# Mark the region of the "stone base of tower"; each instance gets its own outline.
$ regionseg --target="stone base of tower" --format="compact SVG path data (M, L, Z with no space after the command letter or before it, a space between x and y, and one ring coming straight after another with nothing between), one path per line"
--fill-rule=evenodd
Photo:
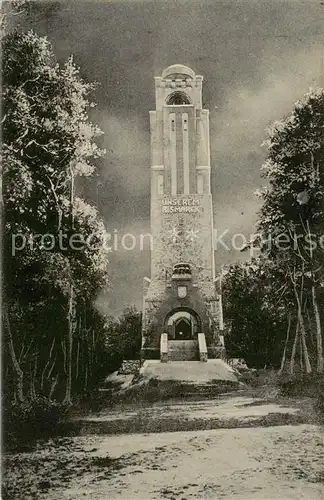
M179 270L180 265L175 265L171 277L167 280L158 280L152 281L145 277L144 290L142 332L142 344L141 355L142 359L159 360L163 362L174 361L205 361L209 359L225 359L225 353L224 340L221 329L222 325L221 316L221 297L215 282L206 278L199 281L193 278L194 266L186 264L181 265L182 275Z
M240 384L235 372L227 363L220 359L211 359L206 362L194 361L173 361L169 363L162 363L158 360L145 360L138 374L132 383L125 392L125 396L137 402L142 401L160 401L180 399L182 400L191 399L195 400L215 398L221 394L239 389Z
M133 401L137 403L141 401L150 402L155 402L178 399L183 400L189 399L191 400L212 399L224 393L236 390L243 384L237 379L237 373L225 361L218 359L214 359L203 363L198 361L175 361L168 363L162 363L158 360L145 360L131 383L120 392L120 397L126 401Z

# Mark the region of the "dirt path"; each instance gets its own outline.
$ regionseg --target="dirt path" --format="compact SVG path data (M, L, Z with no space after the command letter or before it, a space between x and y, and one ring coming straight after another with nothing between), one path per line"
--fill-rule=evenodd
M7 495L2 498L26 499L77 500L84 498L95 500L207 499L244 500L285 500L298 498L324 500L324 452L322 428L308 424L284 426L218 429L184 432L168 432L120 435L91 435L46 442L33 452L7 456L7 471L6 475ZM217 411L224 414L225 420L232 414L245 418L250 412L266 414L266 405L259 401L246 405L246 400L238 398L225 399ZM165 405L164 415L185 412L188 417L199 414L201 419L210 417L216 410L210 402ZM153 416L164 412L155 406L145 410ZM267 408L269 412L284 411L272 405ZM123 418L133 418L128 413ZM106 415L106 426L110 416Z

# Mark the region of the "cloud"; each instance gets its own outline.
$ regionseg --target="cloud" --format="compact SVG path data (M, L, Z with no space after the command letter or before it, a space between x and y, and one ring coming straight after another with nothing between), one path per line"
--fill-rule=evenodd
M149 176L148 176L150 164L149 149L149 133L147 124L141 122L138 117L126 116L116 116L104 114L101 118L101 127L104 132L104 146L107 152L101 174L103 179L118 179L120 186L130 195L140 196L147 193L149 186Z
M150 240L147 235L149 232L149 219L139 219L125 225L110 225L108 229L112 236L110 243L112 247L112 251L109 255L108 272L109 272L111 288L107 293L100 293L97 298L96 302L96 306L101 313L114 315L119 314L126 306L134 304L139 310L142 305L142 285L143 277L150 274Z
M276 73L271 72L267 66L267 60L265 56L258 71L262 78L257 86L255 82L250 87L235 85L224 99L228 104L227 108L223 109L220 114L212 113L221 126L216 139L213 144L218 152L228 148L230 144L235 147L246 150L251 144L251 132L255 136L262 134L265 125L271 121L280 118L289 112L294 102L302 96L311 85L318 84L321 52L319 46L312 46L294 55L286 53L284 59L286 63L284 68L280 68Z
M211 109L211 147L213 170L213 184L214 226L219 232L228 231L226 238L230 244L232 236L240 232L248 238L254 232L260 201L254 195L255 189L264 183L260 176L260 168L266 155L266 150L260 146L266 136L265 129L271 121L281 118L290 112L295 101L300 98L317 79L320 57L319 47L314 45L300 51L288 51L281 61L274 61L270 66L271 50L267 50L255 71L260 77L244 84L235 83L227 89L218 108ZM140 233L149 231L149 207L148 196L150 191L149 178L150 172L148 115L146 121L138 117L120 115L117 117L104 114L101 125L105 133L105 144L107 155L102 173L103 178L118 185L119 208L124 214L123 224L119 224L118 215L116 220L120 240L123 234L132 233L137 239ZM98 307L106 312L118 312L129 303L134 303L141 308L141 285L143 276L149 272L149 253L138 251L138 247L129 252L120 247L112 258L112 293L98 298ZM222 264L246 259L250 256L248 252L242 253L232 248L228 251L220 247L216 253L216 266L217 270ZM138 212L143 202L145 206L142 212ZM122 269L128 269L127 273L123 276Z
M270 47L265 53L259 65L255 70L261 79L251 81L249 85L235 84L228 89L220 106L211 110L211 151L213 163L217 168L212 178L214 198L215 222L222 228L229 227L231 231L251 231L260 203L253 194L256 188L266 183L260 176L260 168L267 154L266 149L261 147L261 143L266 137L266 128L272 121L280 119L290 113L295 102L307 92L310 86L314 86L319 79L321 50L319 45L313 44L297 52L290 49L279 61L272 61Z
M261 154L260 141L265 135L265 128L271 122L281 118L290 112L295 101L300 98L310 87L319 83L320 62L322 55L322 47L314 44L295 54L290 51L282 56L282 60L269 64L269 54L265 55L255 70L260 77L257 81L251 81L249 86L236 83L229 89L218 109L211 109L211 123L213 127L214 135L211 141L211 148L213 156L223 158L237 156L243 157L253 153Z

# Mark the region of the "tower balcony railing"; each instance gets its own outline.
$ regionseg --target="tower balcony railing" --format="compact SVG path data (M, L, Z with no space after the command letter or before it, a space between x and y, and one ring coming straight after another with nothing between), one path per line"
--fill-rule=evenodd
M172 280L191 280L192 278L192 274L190 273L173 273L172 276Z
M191 280L192 278L191 267L189 264L183 263L178 263L180 264L176 264L173 268L172 279L175 280Z

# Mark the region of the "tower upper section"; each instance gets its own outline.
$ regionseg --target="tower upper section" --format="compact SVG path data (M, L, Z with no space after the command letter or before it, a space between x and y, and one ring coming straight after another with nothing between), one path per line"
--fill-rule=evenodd
M188 67L180 64L176 64L170 66L163 71L161 77L155 77L156 110L161 110L166 105L193 105L198 109L202 109L202 88L203 76L196 75L194 71Z
M209 111L202 108L202 87L203 77L195 74L193 70L186 66L179 64L175 64L165 69L160 77L155 77L155 83L156 105L155 110L150 111L151 151L152 185L151 198L168 195L210 195L210 155L209 132Z

